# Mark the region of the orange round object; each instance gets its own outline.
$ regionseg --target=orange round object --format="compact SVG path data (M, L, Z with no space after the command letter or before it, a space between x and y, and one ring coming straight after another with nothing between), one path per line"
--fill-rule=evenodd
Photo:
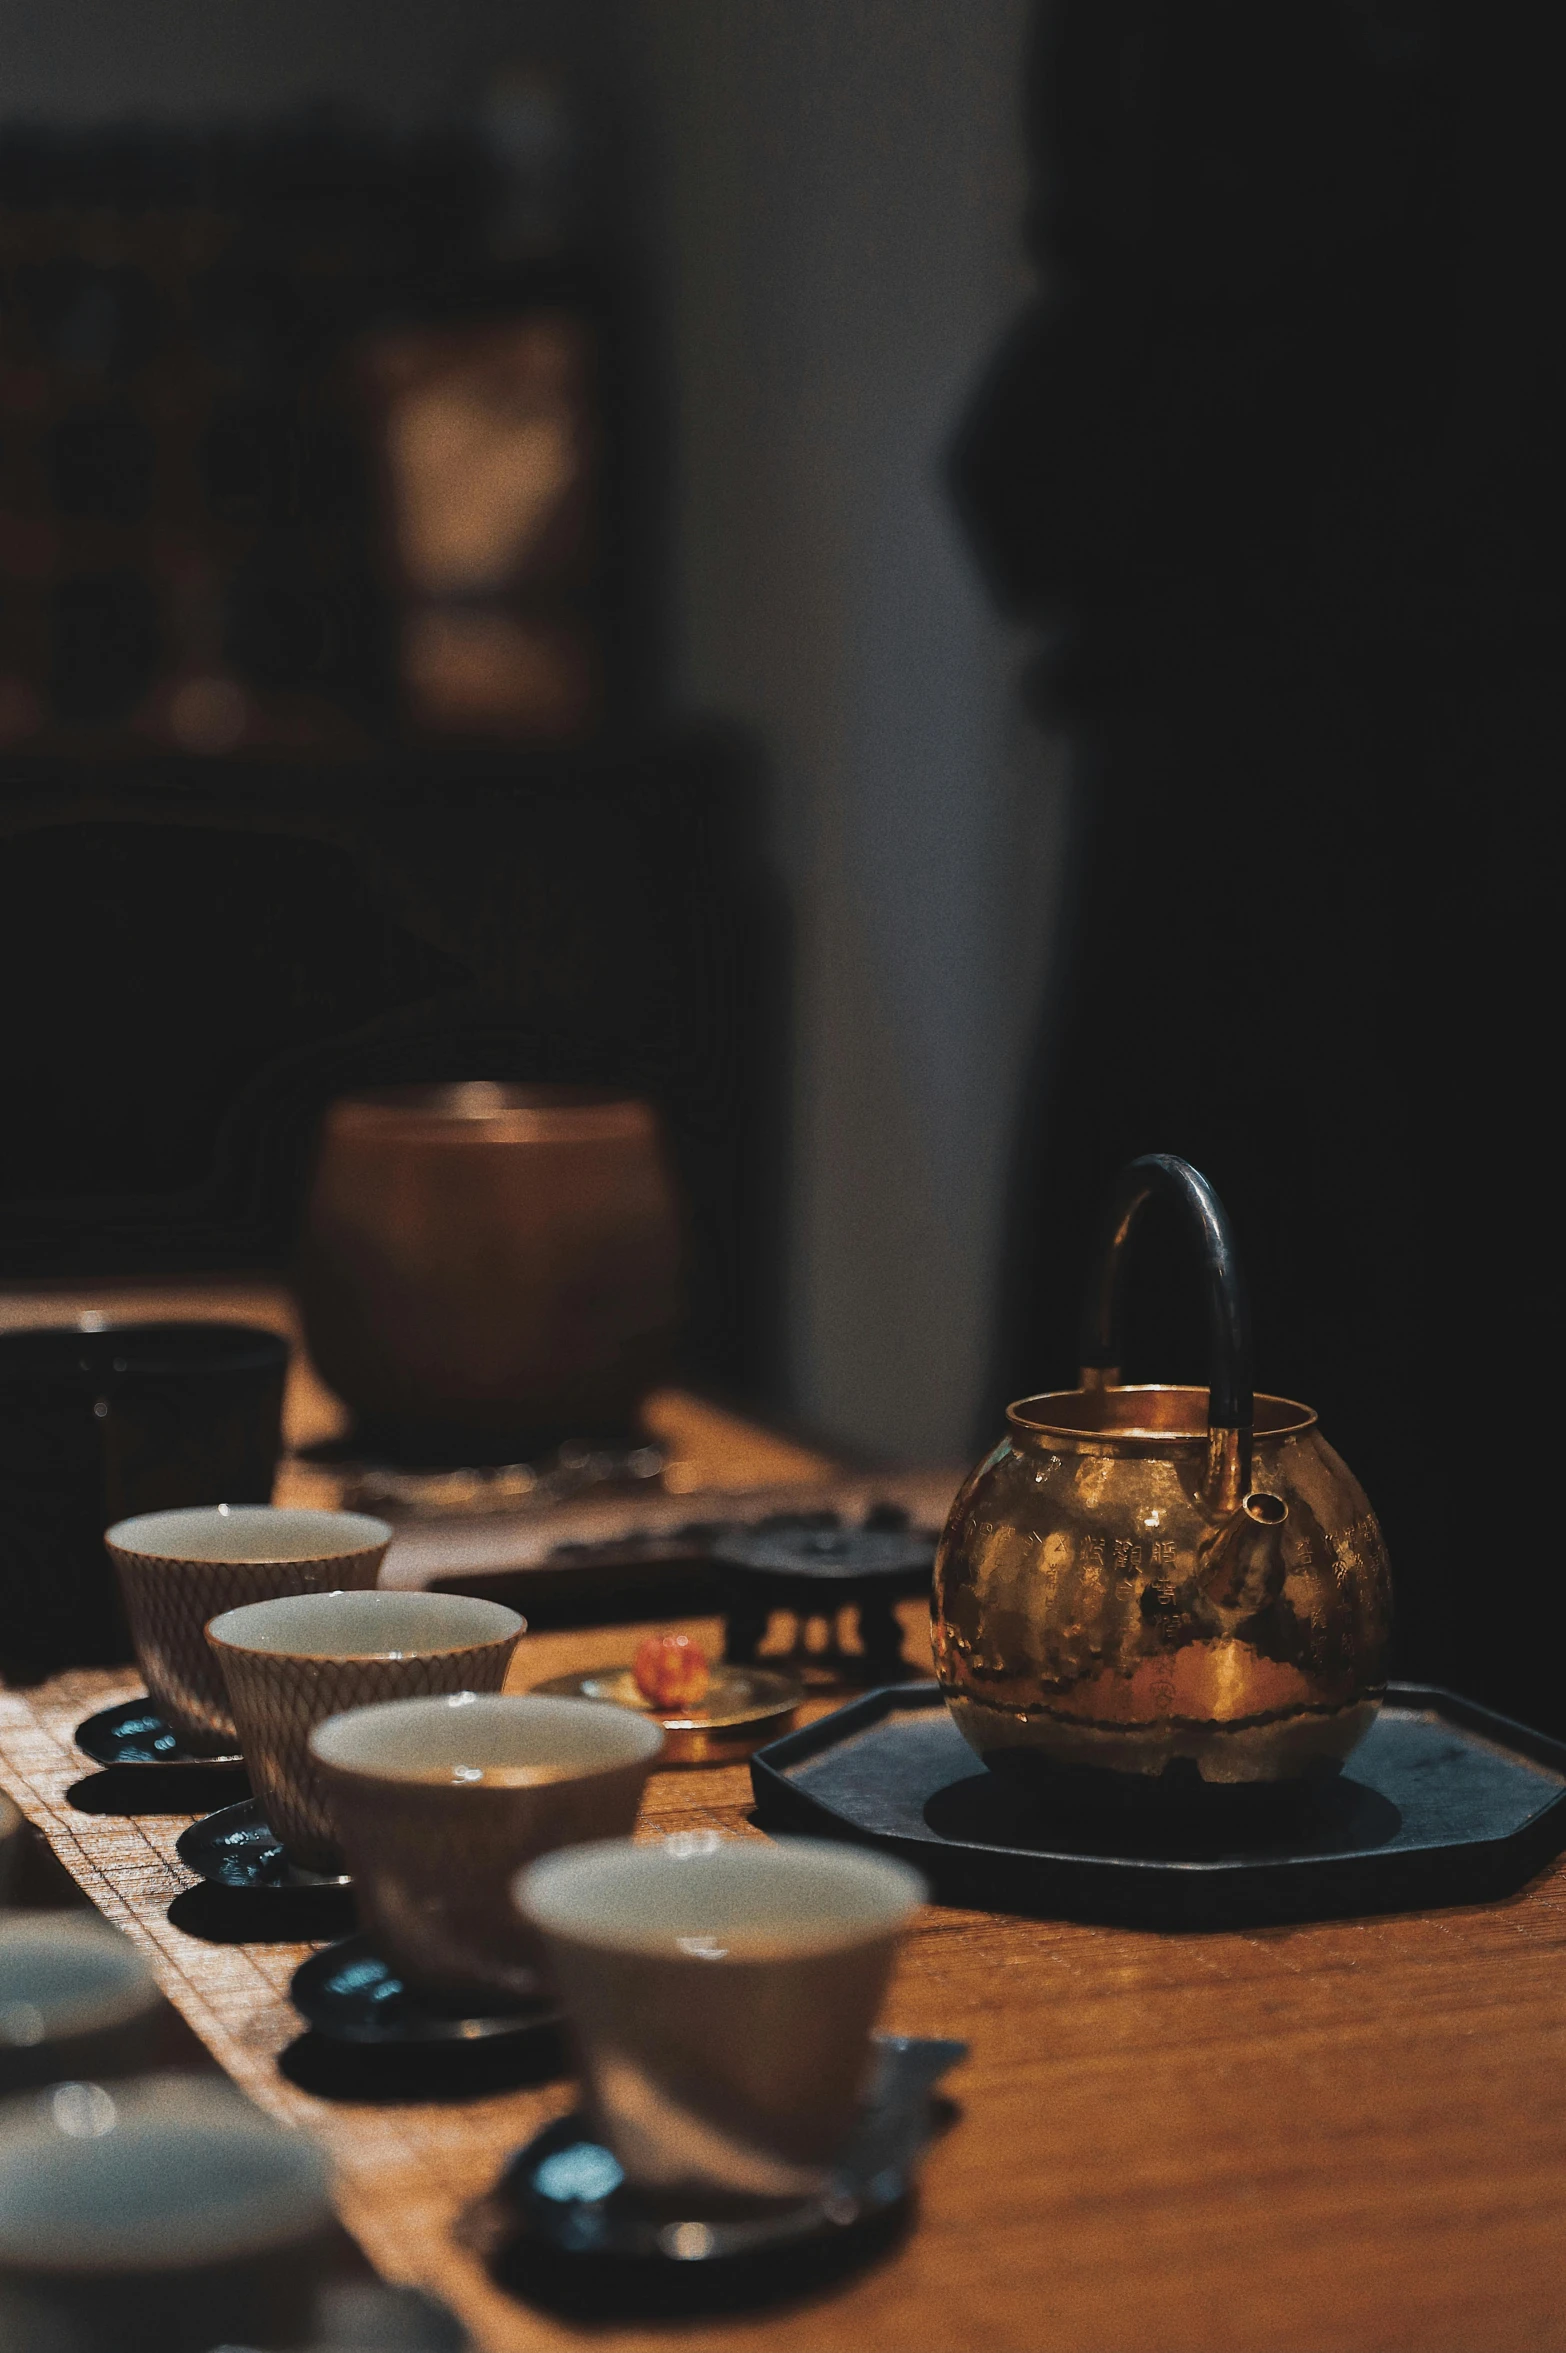
M706 1696L710 1679L709 1664L701 1648L690 1636L678 1633L649 1634L637 1648L631 1672L638 1691L653 1709L671 1709L695 1706Z

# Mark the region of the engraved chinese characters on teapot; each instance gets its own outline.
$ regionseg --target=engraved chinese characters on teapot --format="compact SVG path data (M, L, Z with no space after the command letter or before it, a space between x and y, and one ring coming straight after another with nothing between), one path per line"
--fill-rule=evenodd
M990 1767L1058 1788L1196 1794L1213 1785L1283 1785L1334 1772L1373 1722L1384 1689L1391 1595L1386 1551L1370 1502L1302 1404L1252 1392L1245 1298L1224 1209L1206 1180L1181 1159L1151 1154L1122 1172L1085 1318L1080 1387L1014 1404L1006 1437L966 1483L953 1506L937 1557L933 1606L936 1670L957 1728ZM1121 1385L1121 1304L1128 1243L1142 1205L1156 1190L1176 1196L1198 1225L1206 1261L1212 1356L1210 1388Z

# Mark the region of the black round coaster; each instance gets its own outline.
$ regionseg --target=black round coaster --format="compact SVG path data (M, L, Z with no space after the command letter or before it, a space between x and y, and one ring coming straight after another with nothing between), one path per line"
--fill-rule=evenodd
M904 2173L887 2171L876 2182L857 2185L857 2196L841 2185L819 2196L769 2203L753 2213L698 2217L648 2202L624 2181L620 2165L584 2115L572 2114L548 2126L513 2161L503 2182L521 2234L569 2255L687 2265L722 2264L823 2239L838 2241L844 2232L900 2203L909 2187Z
M717 2221L648 2207L624 2182L618 2163L582 2116L572 2114L545 2129L513 2162L494 2196L466 2216L459 2235L481 2255L497 2285L535 2307L589 2324L631 2318L664 2320L752 2311L817 2295L872 2262L902 2235L910 2208L908 2178L887 2176L870 2205L821 2197L778 2205L768 2216Z
M200 1755L186 1748L149 1698L143 1697L118 1703L87 1718L75 1731L76 1745L91 1761L106 1768L187 1767L208 1771L228 1769L243 1771L243 1759L237 1750L216 1756Z
M315 1891L334 1894L352 1885L347 1874L331 1875L312 1872L293 1861L268 1823L258 1801L251 1799L225 1807L192 1824L176 1841L176 1853L185 1867L209 1882L230 1891L269 1895L298 1895Z
M364 1933L346 1937L310 1956L294 1974L289 1991L294 2006L314 2031L332 2041L362 2047L406 2049L503 2043L559 2026L559 2003L544 1996L528 2007L480 2014L467 2007L442 2005L411 1991Z
M967 2051L964 2043L879 2036L876 2078L850 2142L819 2193L788 2200L729 2200L701 2212L696 2203L648 2198L627 2183L618 2161L583 2114L569 2115L548 2126L511 2161L492 2196L466 2216L461 2236L485 2258L496 2281L532 2301L583 2314L741 2309L797 2298L875 2258L903 2229L919 2156L951 2111L931 2096L940 2076Z

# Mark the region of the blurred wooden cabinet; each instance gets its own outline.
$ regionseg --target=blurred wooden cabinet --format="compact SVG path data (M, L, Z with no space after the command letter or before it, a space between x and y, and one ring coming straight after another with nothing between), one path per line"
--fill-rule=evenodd
M0 134L0 749L98 759L147 752L349 760L408 735L531 744L580 741L625 715L632 663L616 603L632 574L615 507L615 405L631 394L614 265L603 246L538 233L521 247L501 234L507 183L481 140L298 126L266 133Z

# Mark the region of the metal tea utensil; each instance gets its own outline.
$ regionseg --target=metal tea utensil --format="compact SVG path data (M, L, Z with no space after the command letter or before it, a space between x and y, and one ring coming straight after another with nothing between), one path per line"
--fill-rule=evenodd
M1380 1529L1365 1493L1323 1436L1310 1406L1253 1391L1246 1300L1226 1214L1208 1181L1181 1159L1151 1154L1121 1172L1087 1299L1079 1387L1013 1404L1005 1437L958 1494L938 1550L932 1612L937 1673L957 1728L989 1766L1056 1788L1126 1796L1256 1792L1334 1772L1372 1724L1383 1694L1391 1602L1389 1568ZM1121 1329L1128 1245L1144 1204L1157 1193L1174 1199L1196 1229L1207 1270L1211 1387L1121 1384Z

